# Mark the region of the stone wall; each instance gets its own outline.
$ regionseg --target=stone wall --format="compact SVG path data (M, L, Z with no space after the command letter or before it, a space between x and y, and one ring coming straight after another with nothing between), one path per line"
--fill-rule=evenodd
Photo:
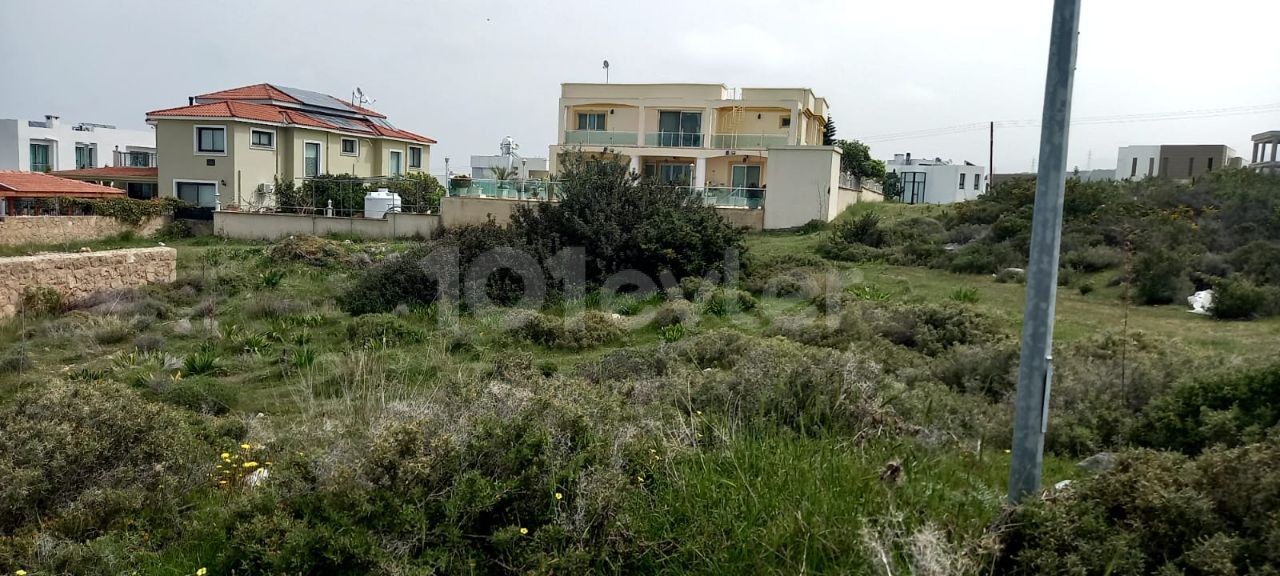
M0 318L8 318L17 314L24 290L28 287L45 287L57 290L66 302L75 302L99 291L172 282L176 279L176 249L157 247L80 253L54 253L22 257L0 258Z
M131 230L140 236L148 236L156 232L170 220L166 217L154 218L135 226L123 223L113 218L104 216L10 216L0 219L0 245L51 245L93 241Z

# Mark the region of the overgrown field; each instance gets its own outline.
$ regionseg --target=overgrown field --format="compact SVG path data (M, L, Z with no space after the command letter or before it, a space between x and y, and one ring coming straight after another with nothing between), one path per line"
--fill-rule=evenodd
M1126 305L1121 286L1061 292L1045 485L1073 482L1020 509L1004 506L1022 286L926 268L827 260L818 254L830 232L712 237L746 248L742 271L728 286L708 251L673 250L664 268L684 268L683 281L652 292L615 295L548 288L540 307L518 308L514 277L498 272L476 288L492 302L436 302L422 263L443 247L474 263L492 245L523 245L545 266L559 249L560 230L591 231L606 227L572 212L592 213L617 183L590 181L562 213L530 214L514 228L469 227L426 245L298 238L270 245L180 239L178 283L69 303L33 298L25 315L0 327L0 569L38 574L398 574L774 573L879 574L1274 574L1280 566L1280 367L1280 319L1234 322L1187 314L1182 306ZM632 223L671 218L658 238L604 240L614 260L594 259L584 270L589 279L631 263L658 242L700 242L680 233L712 224L638 210ZM888 205L879 211L887 222L916 215Z

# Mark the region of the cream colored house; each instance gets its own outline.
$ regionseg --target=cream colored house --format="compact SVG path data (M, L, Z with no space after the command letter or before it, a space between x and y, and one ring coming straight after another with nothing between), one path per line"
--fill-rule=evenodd
M839 191L839 155L834 147L822 145L828 111L827 101L806 88L743 88L735 91L721 84L590 84L563 83L558 108L558 140L550 149L552 170L559 168L558 156L573 149L589 154L609 152L627 157L633 171L652 181L703 190L709 203L724 207L765 208L764 228L796 227L814 219L830 219L842 209ZM778 171L776 157L771 161L771 154L794 164Z
M156 128L159 195L174 196L200 207L232 207L248 210L272 205L271 190L276 179L295 182L325 174L352 174L359 177L391 177L428 170L431 139L393 126L384 115L331 96L305 90L267 84L258 84L191 97L188 105L149 112L146 120Z

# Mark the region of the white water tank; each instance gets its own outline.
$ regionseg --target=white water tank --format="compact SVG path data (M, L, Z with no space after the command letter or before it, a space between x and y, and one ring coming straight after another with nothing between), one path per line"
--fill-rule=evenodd
M366 218L373 219L383 219L388 212L399 212L401 208L401 199L398 194L390 193L387 188L380 188L375 191L368 193L364 199L364 214Z

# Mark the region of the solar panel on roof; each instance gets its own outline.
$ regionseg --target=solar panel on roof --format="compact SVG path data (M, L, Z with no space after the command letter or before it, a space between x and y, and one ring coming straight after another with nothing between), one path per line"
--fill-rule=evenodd
M276 86L282 91L306 105L346 111L354 111L343 102L329 95L307 90L280 86Z
M370 120L375 123L382 127L390 129L396 129L393 125L385 119L381 118L375 118L371 117Z
M346 129L364 132L372 132L366 124L348 118L336 116L324 116L323 120L329 123Z

